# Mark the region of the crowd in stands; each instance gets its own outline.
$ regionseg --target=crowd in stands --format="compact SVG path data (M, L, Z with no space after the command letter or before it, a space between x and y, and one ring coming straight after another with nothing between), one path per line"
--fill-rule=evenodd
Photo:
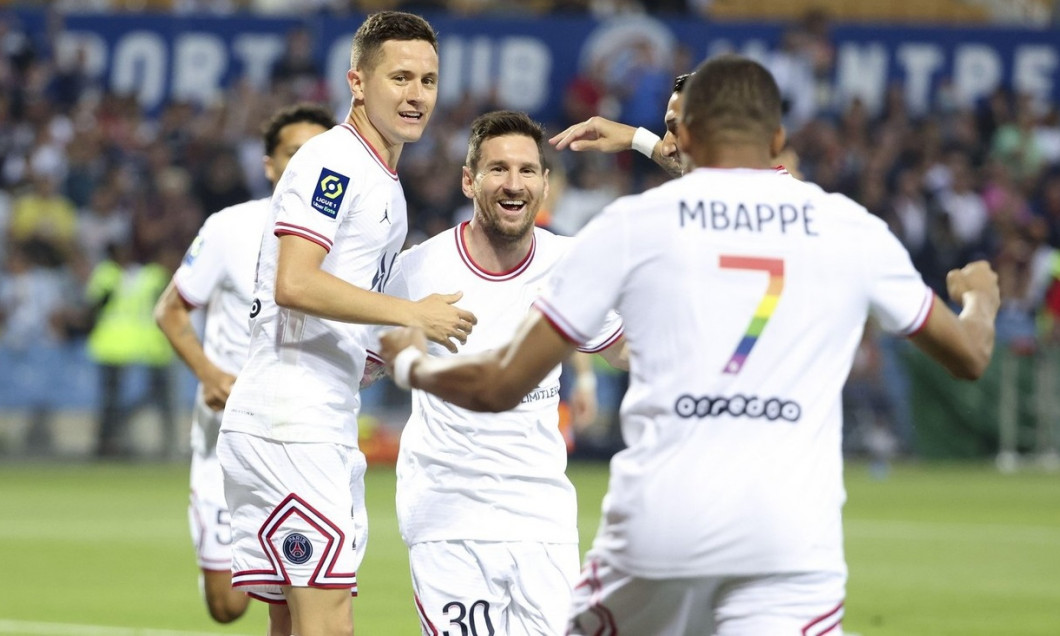
M111 93L75 60L58 63L46 41L32 40L9 16L0 25L0 352L39 349L85 339L102 300L86 293L93 274L121 248L131 250L126 270L151 264L172 273L207 214L269 192L261 167L260 123L279 106L302 100L331 102L319 63L309 53L310 32L294 32L266 90L241 81L228 88L224 99L205 107L171 101L151 118L131 96ZM788 135L802 176L829 191L846 193L886 221L909 250L928 283L945 298L945 271L975 258L989 258L999 272L1004 302L1002 339L1025 346L1060 341L1060 321L1045 321L1045 331L1036 331L1035 320L1060 315L1060 292L1054 286L1060 267L1060 115L1056 103L1040 103L1002 87L974 108L961 108L943 97L924 112L913 112L897 87L877 113L858 100L836 104L829 89L833 58L826 21L818 15L790 29L767 61L786 90ZM438 109L422 140L406 148L400 173L410 208L410 243L424 239L467 217L470 209L459 188L468 125L475 116L495 106L485 100L471 98ZM674 75L691 69L697 62L685 51L664 63L633 47L627 64L588 69L565 89L562 119L544 123L553 132L595 114L661 131L662 115ZM667 177L633 152L609 155L568 153L552 156L552 197L545 222L561 233L573 233L614 197L660 183ZM872 393L880 366L878 341L869 331L862 363L856 366L851 383ZM419 9L430 2L363 2ZM585 8L603 2L546 2ZM187 1L196 8L226 3Z

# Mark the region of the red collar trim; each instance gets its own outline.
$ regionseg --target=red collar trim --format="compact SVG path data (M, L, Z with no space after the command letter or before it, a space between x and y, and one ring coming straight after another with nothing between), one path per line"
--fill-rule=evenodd
M382 156L372 144L366 140L353 125L348 122L344 122L339 125L346 129L353 134L356 139L364 146L375 159L379 166L385 170L395 181L398 177L396 171L392 170L387 163L383 160Z
M536 231L532 236L531 246L525 258L511 270L499 273L487 271L476 263L471 256L464 238L464 231L469 222L465 221L454 229L457 250L462 260L469 269L481 278L492 281L503 281L510 280L518 276L528 268L536 252Z

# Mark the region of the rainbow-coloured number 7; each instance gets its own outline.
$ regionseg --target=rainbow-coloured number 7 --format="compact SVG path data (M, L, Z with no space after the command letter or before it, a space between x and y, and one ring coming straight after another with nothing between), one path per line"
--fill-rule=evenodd
M757 308L747 330L729 361L726 365L723 372L727 374L738 374L775 309L784 285L784 261L780 259L721 255L719 264L722 269L733 269L762 271L769 274L769 281L766 291Z

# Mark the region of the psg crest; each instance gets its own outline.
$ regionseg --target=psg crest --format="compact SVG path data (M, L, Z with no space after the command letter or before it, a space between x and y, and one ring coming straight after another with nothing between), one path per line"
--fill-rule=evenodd
M312 555L313 550L312 545L307 537L299 533L291 533L285 538L282 546L284 555L289 562L296 564L302 564L309 560Z

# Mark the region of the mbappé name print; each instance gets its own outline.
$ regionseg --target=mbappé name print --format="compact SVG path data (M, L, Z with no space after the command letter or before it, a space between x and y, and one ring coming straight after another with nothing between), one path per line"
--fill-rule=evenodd
M694 227L719 231L762 233L766 232L783 234L801 233L807 236L818 236L813 224L814 206L809 202L799 205L788 203L738 202L718 200L679 201L678 218L680 227Z

